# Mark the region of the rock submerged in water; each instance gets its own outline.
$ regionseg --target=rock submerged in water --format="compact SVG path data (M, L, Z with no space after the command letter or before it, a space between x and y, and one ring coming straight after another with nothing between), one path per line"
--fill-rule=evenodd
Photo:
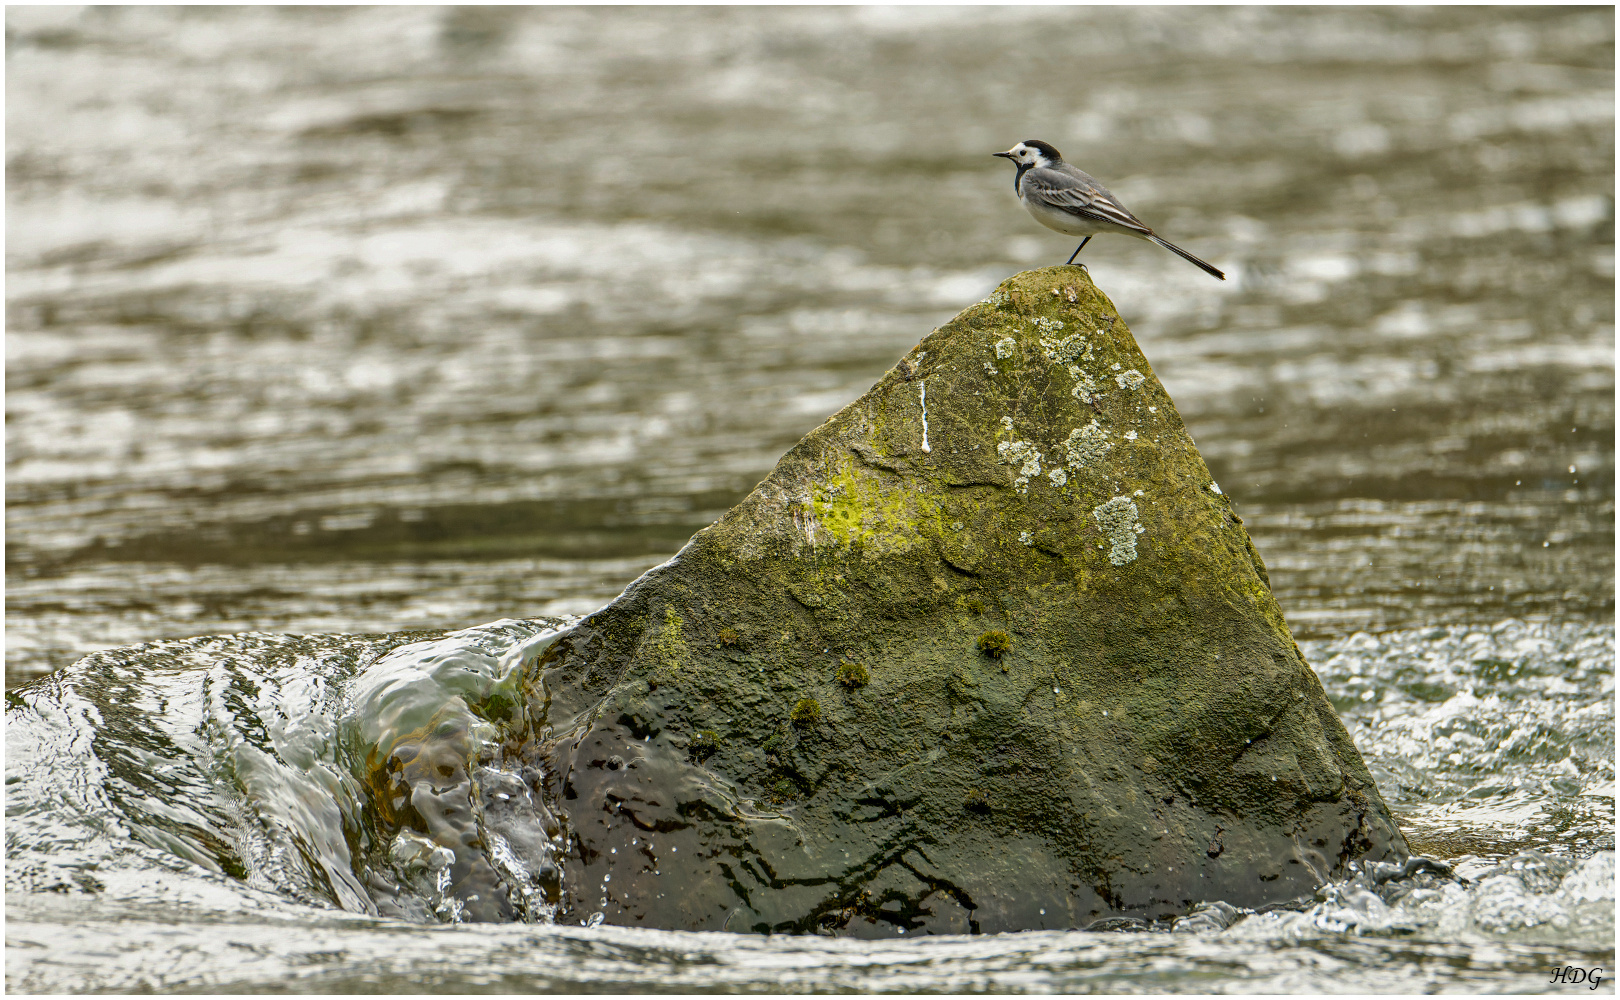
M745 500L612 603L557 638L531 681L527 755L546 771L546 798L567 829L558 919L680 929L888 934L1012 931L1181 915L1203 900L1253 907L1295 899L1345 871L1347 861L1403 859L1408 850L1360 756L1293 641L1244 526L1213 482L1176 410L1110 303L1078 268L1022 272L926 338L870 390L801 440Z

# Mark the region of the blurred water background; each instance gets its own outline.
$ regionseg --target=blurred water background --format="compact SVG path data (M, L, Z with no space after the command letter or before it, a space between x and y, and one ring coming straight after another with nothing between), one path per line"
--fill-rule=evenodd
M388 633L590 612L744 495L795 440L865 389L924 334L1020 268L1063 261L1073 243L1037 227L1014 201L1011 168L988 154L1027 137L1049 140L1168 237L1229 272L1223 284L1146 243L1098 239L1083 256L1130 326L1253 534L1286 615L1415 844L1474 879L1455 896L1367 900L1351 886L1304 914L1270 914L1190 935L1078 934L875 944L608 929L410 927L290 902L218 877L130 868L63 895L18 878L17 791L8 800L8 985L13 989L635 989L1544 990L1551 964L1613 964L1614 66L1612 8L997 8L7 8L6 681L8 693L99 648L230 631ZM1607 925L1581 908L1607 898Z

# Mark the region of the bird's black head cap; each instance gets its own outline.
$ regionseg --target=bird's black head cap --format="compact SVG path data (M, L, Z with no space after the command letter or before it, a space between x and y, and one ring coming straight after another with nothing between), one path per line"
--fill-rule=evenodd
M1062 155L1057 149L1045 141L1032 139L1027 139L1022 143L1027 147L1037 150L1042 156L1051 161L1056 162L1062 161Z

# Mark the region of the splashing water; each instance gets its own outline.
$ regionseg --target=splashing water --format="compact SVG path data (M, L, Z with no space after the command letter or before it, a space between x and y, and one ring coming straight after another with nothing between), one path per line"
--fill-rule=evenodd
M110 892L105 873L130 868L188 875L177 883L142 883L131 902L186 900L197 875L311 905L413 920L546 920L555 904L558 821L539 801L540 774L532 768L503 769L498 742L528 735L524 707L535 693L529 669L559 630L557 622L501 622L437 636L321 637L246 635L157 643L100 653L13 696L7 744L10 768L8 884L28 892Z
M868 942L684 933L551 924L567 821L544 801L544 775L514 762L520 744L543 736L529 710L547 697L535 666L567 622L506 620L451 633L340 637L251 634L160 642L99 653L12 695L8 723L8 980L14 989L250 988L295 974L298 989L340 990L364 983L548 989L617 982L660 988L844 983L850 989L1130 989L1201 989L1212 977L1251 989L1438 989L1485 982L1527 988L1552 965L1612 963L1615 863L1612 835L1612 635L1602 627L1504 622L1490 629L1440 629L1308 644L1329 691L1415 842L1447 860L1369 866L1301 901L1257 914L1213 900L1164 926L1125 920L1063 934ZM122 949L110 963L95 942L116 932ZM1351 966L1328 976L1324 956ZM472 937L455 925L482 920Z
M1399 814L1415 849L1454 857L1474 852L1497 858L1512 847L1589 850L1614 831L1614 632L1604 625L1556 625L1507 620L1490 627L1457 626L1302 644L1391 807Z

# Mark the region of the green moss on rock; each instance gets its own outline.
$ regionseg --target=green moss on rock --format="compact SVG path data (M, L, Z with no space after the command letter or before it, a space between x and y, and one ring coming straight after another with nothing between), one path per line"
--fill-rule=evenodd
M870 673L864 665L856 662L844 662L838 666L835 677L838 683L848 689L852 690L864 687L871 682Z
M688 745L689 753L693 760L702 761L718 751L723 741L720 735L715 730L701 730L694 734Z
M992 658L999 659L1012 649L1012 639L1005 631L993 630L984 633L977 638L976 645L979 651Z
M790 713L790 719L795 726L804 727L810 727L820 721L822 712L819 702L812 698L804 698L796 702Z
M790 801L798 796L799 790L791 780L784 778L776 780L771 786L769 796L772 801L779 804Z

